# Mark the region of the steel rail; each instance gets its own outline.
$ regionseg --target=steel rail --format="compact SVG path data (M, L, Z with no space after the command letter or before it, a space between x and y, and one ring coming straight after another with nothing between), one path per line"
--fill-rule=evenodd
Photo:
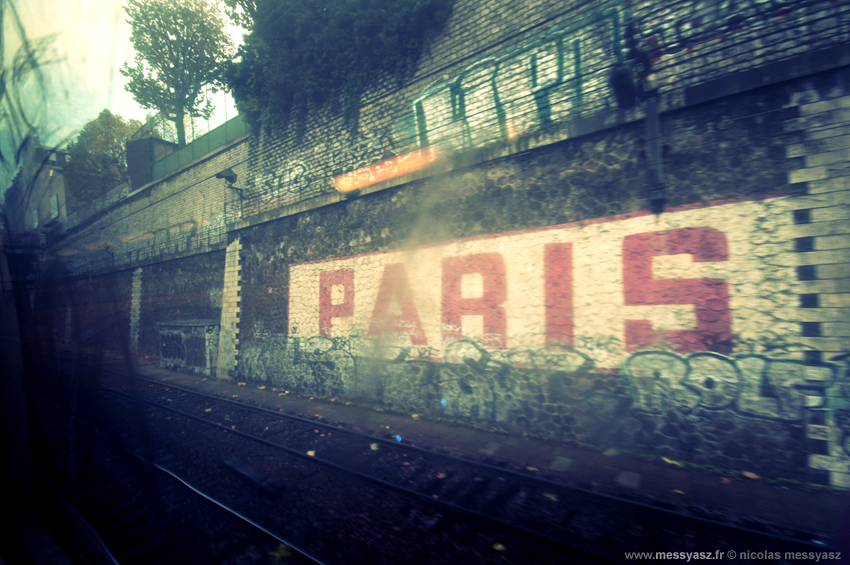
M204 493L171 471L153 462L149 462L138 454L124 450L130 456L145 464L150 464L163 474L179 484L193 495L202 499L206 504L211 505L218 510L240 522L280 543L284 544L318 565L327 565L322 561L289 541L281 537L230 507ZM81 419L67 412L50 400L31 390L28 393L49 404L56 410L100 436L102 440L111 445L110 439L100 430Z
M386 491L392 492L408 500L439 509L447 509L459 514L474 517L485 522L531 537L549 544L554 544L591 559L612 563L625 564L626 562L522 526L500 520L489 515L448 502L432 498L428 495L414 491L339 465L323 459L300 452L280 444L226 426L163 404L139 398L124 392L106 388L110 392L205 424L229 433L234 434L262 445L282 451L294 457L339 474L352 477ZM331 428L336 432L340 428Z

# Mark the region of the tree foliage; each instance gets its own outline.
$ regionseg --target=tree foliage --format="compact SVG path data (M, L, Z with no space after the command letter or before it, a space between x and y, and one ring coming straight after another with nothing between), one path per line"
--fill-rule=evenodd
M151 137L177 144L178 142L177 130L173 121L165 119L158 113L147 113L138 138ZM192 141L207 131L204 125L198 118L193 118L187 114L184 118L183 124L187 137L187 143Z
M225 22L217 6L209 0L128 0L125 9L132 27L131 40L136 52L135 65L124 64L120 72L129 79L126 88L143 108L156 110L176 126L179 146L186 143L184 120L186 115L208 119L214 109L208 101L202 106L204 85L212 85L214 89L221 86L221 73L224 66L231 59L233 50L232 42L224 30Z
M125 121L122 117L104 109L97 118L88 122L75 140L68 145L69 160L64 172L66 189L79 200L84 202L96 198L127 179L126 149L125 144L127 140L139 137L142 133L142 123L136 120Z
M349 127L355 131L358 124L360 99L366 91L390 76L399 84L411 75L428 39L440 32L451 14L454 0L318 0L307 2L299 0L262 0L257 3L253 26L239 50L237 60L227 71L226 82L231 88L240 111L255 125L287 125L291 116L296 118L296 125L303 125L308 112L330 104L338 105ZM239 6L251 0L227 0Z
M235 24L247 30L251 30L255 19L259 0L223 0L225 7L225 12L228 17Z

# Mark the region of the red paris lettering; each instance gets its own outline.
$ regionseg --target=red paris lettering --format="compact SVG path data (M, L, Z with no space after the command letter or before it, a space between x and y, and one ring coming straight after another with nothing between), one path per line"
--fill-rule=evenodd
M572 243L545 244L544 250L546 333L546 343L550 345L572 345L574 340L573 299Z
M483 317L483 329L487 345L500 348L506 348L506 315L502 305L507 295L506 272L504 259L500 253L485 253L442 259L442 308L443 340L461 339L462 316L479 315ZM464 274L481 274L483 285L481 297L467 298L462 297L462 278Z
M682 353L703 350L713 350L727 355L731 349L731 321L727 281L720 279L652 279L652 257L681 254L691 254L695 262L727 261L728 249L726 239L722 232L710 227L695 227L628 235L623 242L624 294L625 304L635 306L690 304L695 305L696 321L696 330L682 330L654 331L649 320L625 320L626 350L632 351L659 341L668 341L678 345Z
M427 339L424 333L409 284L405 267L401 263L386 265L383 275L372 315L368 333L373 336L380 336L388 332L396 332L408 334L413 345L422 346L427 346ZM398 307L397 312L392 312L391 308L396 303Z
M354 279L354 269L340 269L336 270L322 271L320 275L319 308L319 335L330 335L334 318L349 317L353 315L355 294ZM332 293L334 286L343 286L342 302L338 304L333 304Z

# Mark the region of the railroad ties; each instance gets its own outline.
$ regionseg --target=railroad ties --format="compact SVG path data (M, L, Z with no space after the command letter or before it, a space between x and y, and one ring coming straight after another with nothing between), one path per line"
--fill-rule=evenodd
M467 552L500 562L550 563L568 556L571 562L621 562L626 551L716 551L773 548L777 551L814 551L823 547L785 536L783 532L756 531L564 484L534 469L514 468L502 461L475 461L413 446L397 438L375 436L344 429L327 422L307 419L153 380L139 379L134 398L149 404L150 418L173 427L167 443L179 450L175 429L183 429L197 441L208 442L209 474L216 465L222 469L218 482L233 476L254 487L243 492L235 507L269 520L281 537L292 536L319 558L333 562L358 562L352 556L378 558L384 550L393 556L400 545L427 556L439 542L447 554L440 563L465 562ZM288 516L280 512L281 498L299 509ZM126 379L116 378L105 384L126 387ZM130 395L117 390L103 393L108 397L119 394ZM378 529L379 541L369 540ZM341 556L340 545L348 547Z

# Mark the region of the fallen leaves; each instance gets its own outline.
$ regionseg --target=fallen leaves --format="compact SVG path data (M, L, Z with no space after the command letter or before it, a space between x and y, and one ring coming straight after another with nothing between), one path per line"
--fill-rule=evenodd
M244 382L238 382L237 385L240 386L246 386L246 383Z
M418 414L412 414L412 418L415 420L419 420L420 419L420 415Z
M311 450L306 452L308 456L313 457L315 456L315 451L313 450Z
M267 387L263 386L258 386L257 388L261 390L265 389Z

